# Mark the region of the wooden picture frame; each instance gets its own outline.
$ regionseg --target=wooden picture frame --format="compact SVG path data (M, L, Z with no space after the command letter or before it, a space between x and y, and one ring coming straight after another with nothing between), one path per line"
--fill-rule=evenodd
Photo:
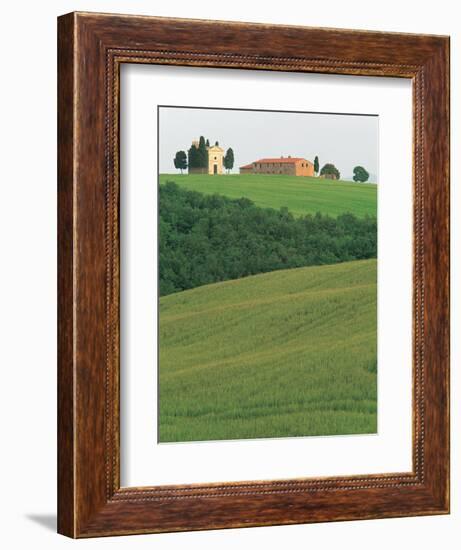
M59 268L58 393L58 532L71 537L90 537L114 535L438 514L449 513L449 37L238 23L83 13L72 13L58 18L59 82L58 105L58 262ZM414 144L413 429L413 471L381 475L150 487L120 487L119 356L119 73L121 63L137 63L323 73L334 74L403 77L413 79Z

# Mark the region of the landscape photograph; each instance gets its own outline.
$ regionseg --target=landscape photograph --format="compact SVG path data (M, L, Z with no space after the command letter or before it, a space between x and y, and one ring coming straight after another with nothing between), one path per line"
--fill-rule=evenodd
M293 437L330 436L377 433L377 262L378 116L370 114L347 114L192 107L158 106L158 358L158 441L162 443Z

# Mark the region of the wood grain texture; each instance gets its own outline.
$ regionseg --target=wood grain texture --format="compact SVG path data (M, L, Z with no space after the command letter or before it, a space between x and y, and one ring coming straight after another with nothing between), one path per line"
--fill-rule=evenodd
M76 13L59 17L59 120L58 206L59 228L59 375L58 448L59 470L58 531L74 537L297 523L447 513L449 508L449 46L447 37L128 16ZM125 62L266 70L405 77L413 79L414 99L414 259L413 470L409 472L382 475L136 488L120 488L119 475L119 146L119 67Z
M73 59L74 53L74 44L73 35L74 31L73 18L69 16L58 21L58 138L59 150L57 171L58 177L58 358L58 439L57 445L58 455L58 531L72 536L76 534L74 528L75 509L74 504L74 482L75 464L73 455L74 443L74 387L73 370L74 366L73 349L73 307L74 303L73 274L74 263L73 216L74 208L73 197L74 123L73 119L74 83Z

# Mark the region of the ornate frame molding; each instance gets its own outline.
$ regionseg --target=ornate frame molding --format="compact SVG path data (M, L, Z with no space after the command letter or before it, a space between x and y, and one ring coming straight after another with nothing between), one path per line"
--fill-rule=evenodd
M59 18L59 152L58 179L59 201L59 532L74 537L228 527L448 513L449 440L448 401L449 260L448 253L449 194L448 39L444 37L393 34L189 20L76 13ZM413 471L382 475L137 488L120 488L119 391L119 71L121 63L141 63L412 78L414 103L414 215ZM222 40L216 44L209 31L219 25ZM193 46L202 44L206 54Z

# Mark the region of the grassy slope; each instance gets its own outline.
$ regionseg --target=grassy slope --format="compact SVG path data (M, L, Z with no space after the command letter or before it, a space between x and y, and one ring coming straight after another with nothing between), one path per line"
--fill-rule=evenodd
M376 433L376 260L365 260L334 265L286 270L201 287L161 298L160 303L160 441L180 441L364 433Z
M317 178L276 175L239 175L235 174L223 176L160 174L160 182L173 181L189 189L209 194L218 193L233 198L247 197L261 207L279 208L285 206L295 215L313 214L317 212L336 216L342 213L349 212L361 217L366 214L377 216L377 186L373 184L359 184L341 181L321 180Z

